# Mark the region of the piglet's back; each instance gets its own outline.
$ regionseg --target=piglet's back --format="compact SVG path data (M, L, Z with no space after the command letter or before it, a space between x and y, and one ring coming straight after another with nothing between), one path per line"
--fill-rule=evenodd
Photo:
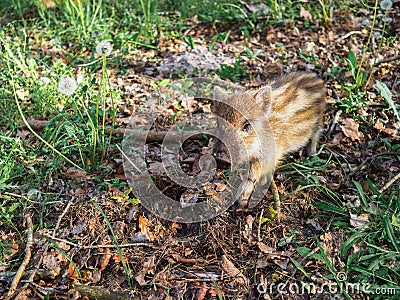
M297 150L306 145L313 136L318 134L323 123L323 116L326 106L326 90L323 81L317 77L314 73L296 72L284 76L271 83L272 89L272 113L269 119L269 123L275 136L276 158L278 162L285 154Z

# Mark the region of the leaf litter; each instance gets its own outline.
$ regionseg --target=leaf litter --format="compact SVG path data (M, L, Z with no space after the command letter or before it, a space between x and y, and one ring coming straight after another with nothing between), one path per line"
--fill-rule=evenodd
M128 289L127 276L104 219L90 200L95 200L105 212L113 228L120 228L117 240L120 245L134 244L123 249L125 259L134 271L135 291L147 299L164 299L167 292L178 298L217 299L219 293L231 299L258 298L257 287L261 279L283 281L283 276L297 271L289 257L300 261L301 257L295 252L299 245L316 248L315 237L319 235L323 250L331 257L335 257L345 238L342 231L329 231L321 235L321 228L326 228L328 219L313 218L315 210L310 204L310 199L320 200L318 188L309 188L306 193L290 193L299 188L299 184L286 173L278 174L280 192L285 195L282 215L279 222L269 225L262 224L260 211L267 211L272 198L270 193L259 206L249 211L237 212L233 209L209 221L198 224L179 224L159 219L139 205L130 203L124 194L127 188L99 191L93 178L84 172L68 168L60 173L48 190L57 190L62 186L65 194L78 197L61 223L56 236L63 244L57 243L74 261L82 273L98 274L83 277L85 283L102 286L106 289ZM362 49L362 40L367 34L360 27L362 17L349 17L333 28L305 27L305 21L313 21L310 13L302 7L301 19L292 21L295 26L287 26L286 30L270 25L246 39L238 28L232 28L230 41L225 43L215 42L215 49L224 56L199 50L204 57L213 58L220 57L232 59L244 52L243 44L263 50L255 60L243 59L251 74L241 82L248 87L256 87L276 76L295 70L312 70L320 73L332 71L332 65L342 65L341 58L351 49ZM373 153L382 152L378 140L398 141L398 91L392 78L400 78L398 60L385 65L373 74L371 82L379 79L377 87L382 97L377 98L379 105L363 107L365 121L373 122L372 114L375 121L370 131L360 126L360 122L345 114L341 114L332 130L320 139L327 149L340 153L338 158L345 168L352 169ZM162 59L159 67L144 50L142 55L132 54L132 68L125 74L111 77L115 86L121 87L127 102L119 112L120 124L143 103L152 81L158 81L167 72L170 77L175 76L169 63L181 62L182 57L193 54L186 46L167 39L160 39L158 49L151 54ZM67 292L71 289L72 282L78 280L78 273L65 256L51 246L51 250L44 255L41 267L58 273L53 279L43 279L46 284ZM337 165L331 164L324 170L314 172L326 177L333 191L346 198L352 191L344 186L342 174L336 172ZM337 79L325 76L328 88L328 99L332 105L326 116L326 129L330 126L336 110L336 100L346 96ZM159 107L166 113L155 126L162 129L171 124L171 117L176 111L176 103L166 102ZM205 44L210 42L210 32L217 30L198 21L188 35L203 38ZM192 140L187 146L191 151L193 161L185 167L194 174L199 173L197 152L201 154L201 146ZM350 214L350 225L357 229L368 230L368 214ZM61 202L47 208L46 222L55 224L56 218L66 205ZM172 185L169 195L190 200L200 196L198 191L191 191L187 194ZM311 259L307 264L307 272L316 277L325 270ZM155 159L149 166L154 175L163 175L165 170ZM354 175L354 179L361 179L373 168L372 164ZM298 56L299 50L308 57L314 55L321 67ZM224 183L214 182L210 190L223 191L226 187ZM393 174L400 169L399 161L390 161ZM35 245L36 251L44 250L44 243L36 239ZM378 171L375 175L387 180L387 169ZM190 56L186 71L196 68ZM190 114L196 110L182 103L182 108ZM386 56L395 55L394 49L386 49ZM40 260L39 253L32 258L33 265ZM1 240L10 241L15 239L4 234ZM356 29L357 33L341 38ZM336 259L335 263L340 270L340 261ZM362 152L355 152L355 148L363 148ZM26 93L21 92L19 97L27 97ZM171 184L163 181L165 189ZM366 61L372 63L372 54ZM380 106L390 107L386 112ZM153 158L158 150L155 144ZM283 238L286 244L278 246ZM344 79L349 74L340 74ZM290 294L286 299L295 299ZM115 163L114 172L119 167ZM84 248L93 245L97 247Z

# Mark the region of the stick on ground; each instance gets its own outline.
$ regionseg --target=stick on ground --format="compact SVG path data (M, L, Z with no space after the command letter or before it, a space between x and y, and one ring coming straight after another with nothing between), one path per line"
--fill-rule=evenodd
M31 217L29 213L27 213L26 218L26 223L28 232L27 235L27 241L25 251L25 256L19 268L14 277L7 295L9 297L13 296L17 289L17 287L26 268L29 263L31 256L31 249L33 242L33 225Z

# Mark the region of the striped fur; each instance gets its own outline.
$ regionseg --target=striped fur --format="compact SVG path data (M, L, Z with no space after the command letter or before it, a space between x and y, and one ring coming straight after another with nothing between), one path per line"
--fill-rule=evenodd
M286 154L298 150L308 144L306 152L310 155L315 153L318 140L323 121L323 116L326 106L326 91L323 81L311 73L301 72L296 72L277 79L269 86L254 90L229 94L216 86L214 98L219 101L214 101L211 108L214 113L229 122L239 134L243 141L236 141L244 143L248 154L238 153L240 162L248 161L250 165L248 179L243 183L237 198L239 207L245 207L255 188L256 184L264 184L272 179L274 170Z

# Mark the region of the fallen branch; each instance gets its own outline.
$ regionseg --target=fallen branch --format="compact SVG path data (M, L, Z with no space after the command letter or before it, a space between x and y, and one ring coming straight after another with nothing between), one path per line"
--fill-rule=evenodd
M193 140L197 140L202 138L202 134L193 134L188 131L183 133L179 132L157 131L139 131L134 129L124 128L105 128L104 132L108 135L110 134L117 135L124 135L129 132L132 135L139 140L143 140L145 139L147 143L154 142L173 141L186 140L186 139ZM28 119L28 124L36 131L41 131L51 122L46 120L39 120L32 118ZM100 127L99 130L103 130ZM82 124L78 126L83 126ZM166 135L168 137L165 139Z
M359 31L351 31L349 32L343 36L338 38L337 38L335 42L337 42L337 43L341 41L341 40L345 40L346 39L352 35L356 34L360 34L363 32Z
M33 130L38 131L39 131L43 130L46 126L50 124L50 121L46 120L40 120L32 118L27 119L27 121ZM113 134L122 135L125 133L125 129L123 128L114 128L116 129L110 128L105 128L105 132L106 134L110 134L112 132ZM82 127L85 125L78 125Z
M395 176L378 191L381 193L382 193L388 189L394 182L400 179L400 173Z
M29 263L31 256L31 249L33 242L33 225L31 217L28 212L26 216L26 223L28 232L27 235L27 241L25 251L25 256L14 277L7 295L8 297L12 297L16 291L19 283L24 273L26 268Z
M27 280L25 284L21 289L21 290L18 295L20 295L29 285L34 285L34 283L35 277L39 277L41 279L48 278L52 278L53 276L53 272L39 272L39 269L43 261L43 260L47 253L49 247L49 243L47 243L43 252L33 271L31 273L28 280ZM69 209L75 198L73 196L66 206L63 212L58 218L58 220L52 234L52 238L54 238L62 220ZM19 300L19 296L15 297Z
M361 164L348 174L347 174L346 178L348 179L361 169L368 161L373 160L378 157L380 156L387 155L400 155L400 152L382 152L374 155L366 158L366 159L361 162Z
M398 60L400 60L400 55L398 56L396 56L383 59L376 62L375 65L376 66L383 63L386 63Z
M75 284L74 289L79 292L82 297L84 298L86 297L90 299L105 300L140 300L140 298L138 297L132 296L130 293L122 292L111 291L106 289L93 286L88 286L79 284Z
M41 234L43 237L55 240L55 241L62 242L66 244L70 245L79 249L89 249L110 248L114 248L118 247L116 245L112 244L102 245L91 245L87 246L81 245L71 242L67 240L54 237L45 234ZM150 243L127 243L129 244L124 244L118 245L119 248L125 248L130 247L128 248L142 246L150 247L154 249L161 249L163 248L157 246Z

